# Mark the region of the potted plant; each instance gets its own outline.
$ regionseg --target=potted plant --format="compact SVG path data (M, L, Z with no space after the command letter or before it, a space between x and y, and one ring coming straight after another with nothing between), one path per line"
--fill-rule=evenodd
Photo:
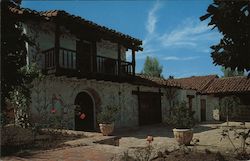
M195 112L190 110L187 106L185 101L181 103L177 106L178 107L173 108L171 122L174 127L175 127L173 130L174 136L177 141L180 145L189 145L193 137L193 131L192 127L195 125L195 121L194 116L193 118Z
M114 122L117 116L117 113L119 108L117 106L113 105L110 105L106 106L106 107L102 109L102 111L97 114L97 120L99 124L100 130L104 136L107 136L112 134L114 130Z

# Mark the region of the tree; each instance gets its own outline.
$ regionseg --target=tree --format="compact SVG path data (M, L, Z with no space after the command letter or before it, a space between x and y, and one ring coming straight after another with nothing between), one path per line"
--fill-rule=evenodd
M238 0L240 1L232 0L228 1L222 0L215 0L212 4L208 6L206 15L200 17L201 22L202 21L210 18L208 25L214 27L211 29L217 28L221 32L223 36L219 43L216 45L211 46L212 51L211 56L215 65L221 65L226 68L230 67L233 70L237 69L240 71L246 70L248 73L250 70L250 4L249 0Z
M222 67L221 69L224 74L223 78L224 77L229 77L240 76L244 76L244 71L238 71L237 69L233 70L229 67L228 68Z
M12 15L8 8L9 6L16 7L22 2L19 0L13 1L4 1L1 6L2 15L1 28L2 43L1 48L1 90L2 88L1 95L1 123L5 125L5 120L4 111L6 110L7 104L5 103L10 102L14 106L16 111L23 111L22 116L20 114L20 120L24 120L27 118L27 114L29 106L30 100L30 94L31 82L36 78L41 76L40 72L34 63L28 67L26 64L26 55L27 53L25 45L26 42L30 42L27 36L23 34L23 30L21 25L19 21Z
M219 106L220 114L224 117L226 117L227 125L228 127L229 125L229 121L230 117L233 117L238 115L239 111L240 99L238 97L234 96L226 96L228 97L224 97L220 99Z
M143 74L150 76L157 77L163 77L162 74L163 67L160 65L157 58L147 56L145 61L144 66L142 73Z

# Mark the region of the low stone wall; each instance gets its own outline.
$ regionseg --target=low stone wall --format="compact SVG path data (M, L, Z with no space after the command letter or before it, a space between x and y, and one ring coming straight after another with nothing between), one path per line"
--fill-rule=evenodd
M32 144L34 141L35 136L33 131L31 130L33 129L27 129L17 126L13 124L11 124L1 128L1 146L18 146Z

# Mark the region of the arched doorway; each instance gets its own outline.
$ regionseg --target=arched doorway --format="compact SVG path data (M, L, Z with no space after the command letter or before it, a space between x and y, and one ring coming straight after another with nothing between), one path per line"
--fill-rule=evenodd
M81 92L76 96L75 103L76 106L75 111L75 130L82 131L93 131L94 129L94 101L90 95L86 92Z

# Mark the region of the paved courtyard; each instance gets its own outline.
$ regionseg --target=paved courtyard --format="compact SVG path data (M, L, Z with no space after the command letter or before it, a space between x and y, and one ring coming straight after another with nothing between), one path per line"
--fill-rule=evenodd
M78 161L76 160L91 161L103 161L110 160L114 155L119 156L125 152L132 153L135 148L148 146L148 144L145 138L149 135L155 136L152 145L155 151L162 151L166 150L171 151L178 148L177 144L173 137L172 129L166 126L161 124L161 125L148 126L132 129L125 129L116 131L115 135L121 137L119 146L115 146L102 144L94 144L93 141L101 137L101 135L97 133L93 133L91 137L84 138L66 142L65 144L66 146L59 149L46 150L38 151L30 151L21 155L11 156L0 158L3 160L49 160L53 161L58 160L58 161L65 160L69 161L71 160ZM219 151L225 154L231 154L233 149L232 145L230 143L228 139L221 140L221 134L220 134L222 130L220 126L226 124L208 124L200 124L194 128L194 138L199 140L196 146L189 146L193 149L199 151L203 151L208 148L211 151ZM250 129L250 122L245 125ZM230 125L235 125L235 123L231 123ZM238 143L235 145L239 145L239 141ZM250 149L247 150L250 152Z

